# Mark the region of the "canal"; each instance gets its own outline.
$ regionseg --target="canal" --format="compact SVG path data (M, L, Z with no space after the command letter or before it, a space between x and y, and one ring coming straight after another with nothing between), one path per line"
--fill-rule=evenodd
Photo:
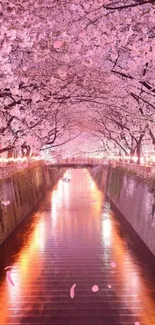
M113 210L105 195L98 187L90 175L87 169L69 169L56 185L53 190L48 192L36 211L24 220L0 248L0 324L21 324L88 325L148 325L155 324L155 259L122 216Z

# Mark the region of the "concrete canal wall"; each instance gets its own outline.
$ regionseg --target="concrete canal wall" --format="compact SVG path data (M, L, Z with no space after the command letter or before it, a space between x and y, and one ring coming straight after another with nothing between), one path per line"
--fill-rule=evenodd
M20 170L9 177L4 178L0 180L0 245L16 227L23 218L31 212L40 200L45 194L48 189L53 187L60 176L64 173L63 169L54 168L52 169L40 163L40 164Z
M100 188L105 190L109 198L128 221L141 238L152 252L155 256L155 178L146 178L139 176L133 171L120 167L105 166L100 168L95 174L95 178Z

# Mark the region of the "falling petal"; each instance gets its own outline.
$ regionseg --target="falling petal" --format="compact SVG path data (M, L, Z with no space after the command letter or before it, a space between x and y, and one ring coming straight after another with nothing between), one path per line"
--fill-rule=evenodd
M6 270L10 268L16 268L12 266L9 266L4 269Z
M116 263L114 262L112 262L111 265L111 267L115 268L116 267Z
M2 204L6 206L10 204L10 201L3 201Z
M6 275L7 277L8 282L13 286L14 286L14 283L11 277L10 271L7 271Z
M139 322L135 322L135 325L140 325L140 323Z
M111 285L108 285L108 288L111 288Z
M75 284L71 287L70 292L70 296L73 300L74 296L74 289L76 286L76 284Z
M94 292L97 292L99 289L100 288L96 285L95 284L92 288L93 293Z

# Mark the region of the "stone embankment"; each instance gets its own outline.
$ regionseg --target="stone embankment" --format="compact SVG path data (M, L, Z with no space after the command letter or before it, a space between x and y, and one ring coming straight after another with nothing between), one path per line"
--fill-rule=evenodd
M0 179L0 245L9 235L23 219L26 216L35 208L38 203L44 196L47 190L53 187L59 178L64 173L64 169L53 168L46 166L44 166L42 162L33 164L28 167L15 172L11 175Z
M102 166L97 169L93 175L97 182L100 188L105 190L110 200L127 220L152 252L155 256L155 177L152 176L148 177L144 177L139 175L133 170L129 170L120 166L112 167L114 166Z

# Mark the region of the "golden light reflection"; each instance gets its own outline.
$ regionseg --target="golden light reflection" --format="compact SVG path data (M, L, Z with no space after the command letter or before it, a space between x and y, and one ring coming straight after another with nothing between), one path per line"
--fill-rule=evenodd
M43 252L45 247L45 223L43 219L39 221L39 223L35 233L35 246L39 248L41 252Z
M111 248L111 263L113 260L116 264L116 268L114 272L114 277L119 274L119 286L114 289L116 294L122 301L123 305L133 313L135 312L135 299L141 301L142 296L145 291L146 285L144 280L141 276L141 269L139 265L135 263L135 258L133 258L130 252L126 247L126 242L120 235L118 229L117 225L115 223L115 215L113 211L109 211L109 216L107 215L102 221L102 233L103 237L102 238L104 243L109 244ZM153 313L154 306L153 302L147 294L147 300L143 302L143 306L147 309L148 304ZM103 255L103 263L106 258L109 258L109 253L108 255L106 249ZM147 314L143 314L142 320L145 324L145 321L148 322ZM128 297L128 303L124 301L124 296L126 301ZM122 289L122 295L120 293Z
M62 187L63 185L63 202L66 208L70 207L69 206L69 187L70 183L63 182Z
M6 277L0 287L1 291L3 287L3 292L6 292L0 298L0 306L2 303L3 307L0 311L0 316L1 324L6 324L7 320L8 309L12 306L16 306L16 312L18 312L23 301L23 294L27 292L31 292L31 287L39 274L40 274L42 268L41 259L36 259L37 254L44 249L45 241L45 219L41 218L39 220L40 216L38 213L38 217L35 227L32 231L28 236L27 243L23 247L20 252L15 263L12 265L11 274L12 279L15 285L13 286L9 283L8 283Z
M111 244L112 232L112 226L111 222L112 223L110 219L104 219L106 220L102 220L102 240L104 244L109 245Z
M58 213L58 207L61 206L62 202L62 198L64 194L64 184L60 179L57 184L57 187L55 188L51 194L51 199L52 211L51 215L52 221L52 227L54 227L55 228L57 223Z
M7 288L9 299L10 302L15 300L17 296L20 296L21 292L21 288L19 278L20 278L20 274L18 273L20 273L18 268L14 269L14 267L11 271L10 269L11 277L15 285L13 286L8 282Z
M58 199L58 195L56 191L57 190L55 190L52 195L52 211L51 215L52 219L52 227L54 227L55 229L57 222L57 213Z
M70 180L70 182L66 182L62 180L64 179L62 179L61 184L63 191L62 199L65 206L67 209L69 206L69 191L71 183L71 171L69 168L64 174L63 178L66 178Z

